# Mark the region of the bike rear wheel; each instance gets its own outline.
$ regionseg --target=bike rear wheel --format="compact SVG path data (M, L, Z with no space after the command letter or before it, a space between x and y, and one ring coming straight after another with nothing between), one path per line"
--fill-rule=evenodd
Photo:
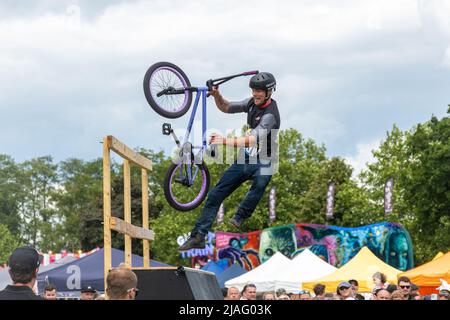
M186 74L177 66L168 62L159 62L152 65L147 71L144 77L143 86L146 99L152 109L162 116L169 118L178 118L184 115L189 110L192 100L192 92L187 90L182 93L176 94L164 94L158 97L158 94L170 87L177 89L185 88L191 86L190 82Z
M180 177L180 170L183 170L184 175L188 165L181 163L179 164L172 164L167 171L164 181L164 194L169 204L174 208L180 211L187 211L192 210L199 206L204 200L208 192L210 184L210 176L208 168L204 163L191 166L193 169L198 168L198 172L191 186L184 185L175 180Z

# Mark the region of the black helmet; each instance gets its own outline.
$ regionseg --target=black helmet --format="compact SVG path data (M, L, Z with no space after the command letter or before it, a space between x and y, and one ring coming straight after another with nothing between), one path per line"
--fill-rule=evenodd
M273 89L275 90L276 85L276 81L274 77L271 73L266 72L262 72L255 75L250 79L249 86L250 88L258 90L268 90Z

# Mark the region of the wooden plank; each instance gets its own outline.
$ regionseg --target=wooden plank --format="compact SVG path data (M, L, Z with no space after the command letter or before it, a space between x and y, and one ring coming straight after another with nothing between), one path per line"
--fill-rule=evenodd
M107 144L109 148L124 158L137 165L143 168L148 170L152 170L152 161L143 156L136 152L114 137L112 136L107 136L108 142Z
M149 229L149 206L148 179L148 175L147 170L142 168L141 171L142 194L142 227L145 229ZM143 263L143 267L150 267L150 245L148 240L143 240L143 257L144 261Z
M131 186L130 167L130 163L128 159L124 159L123 165L124 185L124 219L127 224L131 224ZM130 268L132 263L131 256L132 251L131 244L132 239L131 239L130 235L125 234L125 263L126 267Z
M103 215L104 215L103 219L104 223L103 227L104 231L104 286L106 289L106 281L107 275L112 266L111 249L111 231L110 227L111 207L111 183L110 160L110 151L108 145L107 136L103 140Z
M138 227L128 223L121 219L116 217L111 217L110 220L111 229L116 231L122 234L125 234L137 239L154 240L154 232L151 230L145 229L141 227Z

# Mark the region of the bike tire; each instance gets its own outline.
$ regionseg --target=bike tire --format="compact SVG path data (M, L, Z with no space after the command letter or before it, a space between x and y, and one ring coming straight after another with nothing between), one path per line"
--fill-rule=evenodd
M166 118L178 118L184 115L189 109L192 102L192 91L185 91L184 94L157 97L157 93L161 90L165 89L170 86L187 88L191 86L189 79L182 69L175 65L169 62L158 62L149 67L144 77L143 84L144 93L147 101L154 111Z
M210 185L210 174L208 168L204 162L201 164L196 164L199 168L199 174L201 174L202 180L202 186L200 190L193 200L187 202L177 199L174 194L173 187L173 180L177 170L182 164L171 164L166 173L164 180L164 194L170 206L179 211L189 211L194 209L200 205L204 200L208 193ZM188 188L187 186L183 186L184 188Z

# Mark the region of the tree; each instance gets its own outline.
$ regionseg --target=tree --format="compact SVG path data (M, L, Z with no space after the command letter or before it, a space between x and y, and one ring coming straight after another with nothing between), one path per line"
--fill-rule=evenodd
M409 183L405 187L405 198L413 209L414 222L411 226L413 233L412 237L415 241L415 254L420 263L429 260L439 251L448 251L450 247L450 125L450 117L444 117L439 120L434 116L424 124L419 124L413 131L408 140L408 154L412 158Z
M367 169L362 171L359 177L362 183L365 187L370 200L370 204L369 211L371 215L375 216L380 220L384 219L384 186L388 178L392 177L394 180L394 188L393 197L394 209L393 214L387 218L392 221L401 221L407 225L409 224L412 217L410 204L405 201L404 195L405 189L410 182L411 170L410 165L412 161L411 157L408 151L409 146L407 142L411 132L402 132L395 124L391 131L387 132L387 136L385 140L381 141L380 146L377 150L373 150L373 155L376 160L375 162L367 165Z
M90 161L84 161L79 159L71 158L59 164L59 174L61 181L61 186L55 194L55 199L57 204L58 212L63 222L63 234L58 247L54 250L59 250L62 248L74 251L81 249L86 250L90 250L94 248L103 241L103 229L102 225L103 217L103 212L98 208L102 206L103 198L102 184L103 178L102 159L97 159Z
M20 215L20 211L23 204L25 195L24 184L24 176L19 165L17 165L11 157L7 155L0 155L0 222L4 225L14 234L19 234L21 221Z
M22 232L22 236L25 241L42 250L47 250L53 246L52 240L47 237L52 234L54 226L61 222L56 215L56 211L54 206L53 197L58 182L57 169L58 165L54 164L51 156L44 157L40 157L24 162L21 166L25 176L25 202L21 214L24 222Z
M18 247L19 247L20 243L17 237L13 236L7 227L6 225L0 224L0 265L6 264L8 261L8 259L12 252Z

